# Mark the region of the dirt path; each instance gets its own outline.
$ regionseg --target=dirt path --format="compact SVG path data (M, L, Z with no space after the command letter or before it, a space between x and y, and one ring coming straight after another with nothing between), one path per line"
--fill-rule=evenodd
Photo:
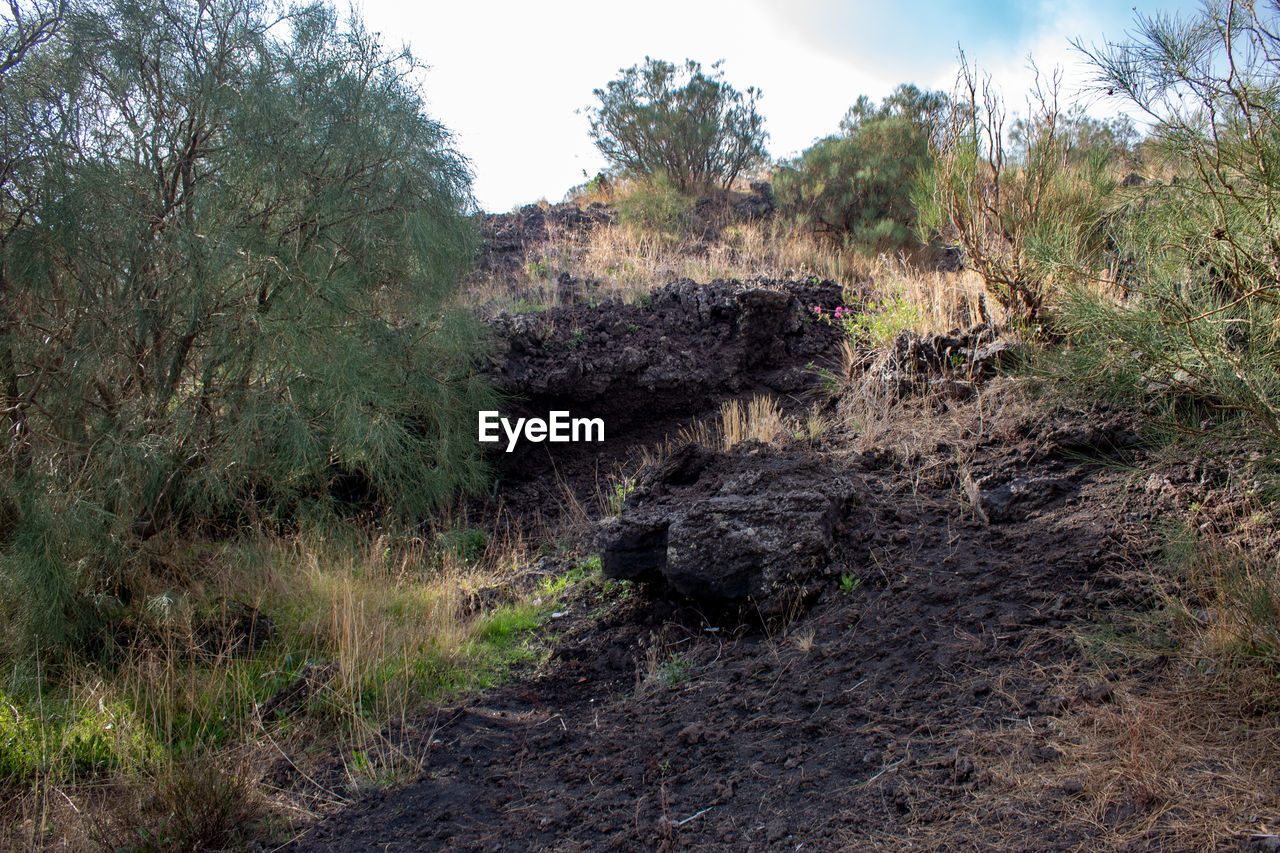
M1013 726L1027 729L1019 760L1037 766L1058 757L1044 742L1054 716L1076 703L1107 701L1103 689L1057 695L1039 673L1074 656L1064 627L1119 595L1106 569L1124 558L1116 515L1125 475L1086 455L1109 450L1117 428L1090 423L1035 428L1011 422L970 446L966 469L982 487L990 523L973 512L954 466L903 460L889 452L832 461L857 483L862 502L848 518L830 583L812 607L784 623L761 628L718 623L677 603L634 595L608 600L595 588L575 603L570 629L550 665L537 676L440 712L425 775L398 791L381 793L319 823L293 850L675 850L988 849L1016 836L1022 849L1069 849L1082 843L1017 812L976 807L989 777L975 760L978 743Z

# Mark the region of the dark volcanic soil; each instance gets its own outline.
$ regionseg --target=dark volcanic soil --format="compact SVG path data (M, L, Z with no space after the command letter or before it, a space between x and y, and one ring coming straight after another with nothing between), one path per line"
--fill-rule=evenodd
M1064 628L1120 595L1107 570L1125 558L1118 517L1125 476L1105 459L1134 440L1129 423L1101 412L1042 424L1015 411L993 416L990 392L951 411L970 425L953 448L940 443L933 457L905 459L890 446L861 456L840 452L848 437L830 436L824 447L835 475L851 481L860 497L842 522L827 583L810 609L765 624L702 613L686 602L641 594L581 593L551 664L532 677L440 711L425 773L399 791L380 792L313 827L296 850L645 850L1022 849L1055 850L1088 847L1087 837L1068 837L1020 812L976 806L991 780L974 745L988 735L1023 726L1033 733L1018 760L1032 766L1051 764L1059 756L1045 741L1053 716L1078 703L1109 701L1105 687L1059 696L1039 672L1074 656Z

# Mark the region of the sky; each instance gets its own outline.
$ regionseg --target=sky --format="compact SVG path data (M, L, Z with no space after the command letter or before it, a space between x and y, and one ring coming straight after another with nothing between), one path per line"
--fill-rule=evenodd
M592 93L647 56L678 62L691 58L707 66L721 59L726 80L740 90L752 85L764 91L758 108L765 117L769 152L775 159L797 155L816 140L835 132L847 108L863 93L879 100L901 83L951 91L961 50L981 70L991 74L1014 112L1023 105L1033 77L1028 56L1043 70L1063 68L1065 94L1082 99L1096 116L1123 112L1123 105L1101 97L1089 88L1090 72L1084 57L1070 45L1073 39L1088 45L1123 39L1137 13L1194 12L1199 0L1055 0L976 0L951 2L918 0L646 0L624 4L602 0L428 0L411 4L398 0L355 0L353 7L389 49L407 45L426 66L423 88L430 114L453 131L457 148L472 163L476 199L484 211L500 212L543 199L556 202L607 165L588 136L586 109L596 102Z

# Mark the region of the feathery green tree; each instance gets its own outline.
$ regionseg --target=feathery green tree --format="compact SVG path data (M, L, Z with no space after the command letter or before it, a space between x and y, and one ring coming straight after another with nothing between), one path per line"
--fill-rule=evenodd
M91 624L94 593L128 596L128 555L158 531L197 524L230 524L266 512L288 512L357 481L383 510L402 517L418 516L482 477L472 420L491 394L471 369L479 332L468 316L448 309L449 298L476 245L468 169L445 128L427 115L417 84L418 66L407 52L389 53L357 21L343 26L330 6L312 5L280 15L263 0L105 0L58 7L56 24L4 73L0 94L5 171L0 174L0 270L4 303L0 374L8 423L2 461L13 481L13 518L0 563L5 579L44 592L36 634L55 642ZM0 54L21 40L11 27Z
M1280 440L1280 350L1275 337L1280 324L1280 34L1280 6L1274 3L1223 2L1208 5L1194 15L1139 16L1128 39L1084 50L1097 72L1099 86L1125 99L1154 125L1148 146L1182 173L1170 183L1155 182L1137 190L1122 214L1113 217L1113 236L1127 259L1127 297L1119 301L1085 289L1073 290L1063 309L1072 337L1072 371L1096 377L1095 387L1162 400L1174 408L1196 400L1200 407L1241 414L1244 427Z

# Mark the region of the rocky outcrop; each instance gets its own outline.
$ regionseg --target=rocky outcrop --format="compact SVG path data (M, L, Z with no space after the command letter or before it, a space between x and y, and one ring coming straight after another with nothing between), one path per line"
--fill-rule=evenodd
M743 442L729 452L716 452L695 444L686 445L643 477L625 503L621 516L605 523L600 536L602 569L607 577L668 585L681 594L710 605L750 605L766 616L779 614L802 598L831 561L834 533L853 494L849 484L833 474L828 461L804 448L779 449L756 442Z
M750 183L750 194L734 203L733 210L740 219L747 220L761 219L769 216L775 210L775 203L771 183L762 181Z
M828 311L841 304L841 290L831 281L819 284L715 281L705 286L683 279L653 292L643 304L608 303L593 308L579 304L528 314L501 316L490 321L498 351L488 371L501 391L522 402L528 413L540 416L553 409L570 409L577 413L604 418L611 432L657 417L703 413L722 397L759 390L786 393L800 392L819 380L810 366L836 354L842 332L814 319L812 306L819 305Z

